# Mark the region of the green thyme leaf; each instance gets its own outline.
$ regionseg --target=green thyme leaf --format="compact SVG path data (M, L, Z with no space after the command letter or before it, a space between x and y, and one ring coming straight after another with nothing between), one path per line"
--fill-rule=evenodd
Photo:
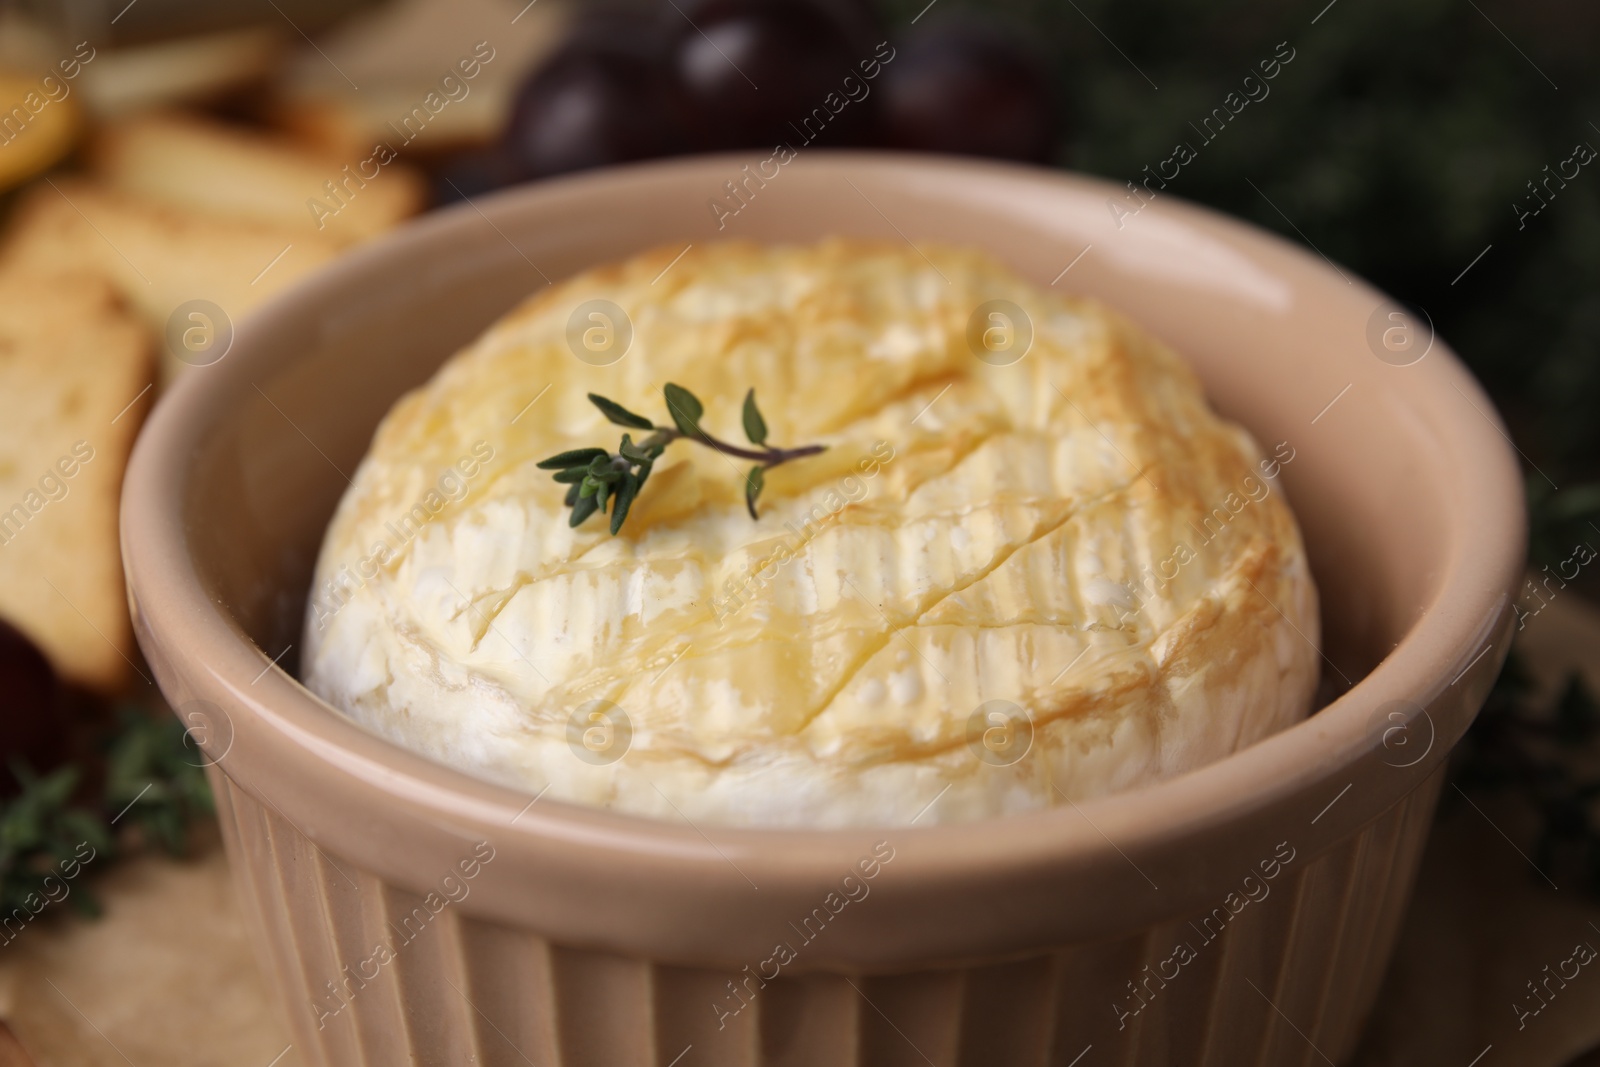
M748 512L754 520L759 518L755 504L764 486L764 468L760 465L751 468L746 480L745 494Z
M598 505L592 491L589 495L580 495L578 502L574 505L568 526L575 528L580 525L598 509Z
M579 499L581 488L581 484L573 484L569 488L565 498L565 506L570 507L576 504Z
M602 484L613 484L621 477L621 473L613 464L612 457L608 454L602 459L597 459L592 462L586 472L587 478Z
M573 467L557 472L554 476L554 480L559 483L577 483L587 476L587 467Z
M632 412L607 398L591 393L587 396L611 423L627 427L648 430L656 428L649 419Z
M615 536L619 531L643 480L640 476L628 475L618 487L610 521L610 533Z
M640 448L632 442L631 435L624 434L619 449L619 454L626 458L638 463L646 462L652 458L650 453Z
M580 500L592 499L600 487L601 483L591 475L587 475L580 484Z
M758 408L755 397L754 388L748 391L744 401L742 417L744 429L748 439L752 444L765 445L768 432L768 428Z
M703 406L696 396L684 388L669 382L664 387L665 400L672 418L678 427L684 434L695 437L701 436L699 421L703 413Z
M609 455L603 448L590 447L563 452L539 462L536 467L547 470L562 469L586 465L591 462L594 458Z

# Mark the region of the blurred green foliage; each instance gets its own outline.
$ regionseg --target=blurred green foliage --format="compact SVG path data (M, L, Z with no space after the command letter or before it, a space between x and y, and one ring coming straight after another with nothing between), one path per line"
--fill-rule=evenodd
M74 884L84 871L97 872L130 848L145 844L159 845L173 855L182 855L187 843L187 829L192 820L213 810L212 797L194 749L186 744L184 725L163 709L158 715L127 707L104 740L104 778L84 789L84 766L66 765L41 778L21 765L13 769L22 791L0 803L0 918L14 919L0 937L8 941L26 921L56 900L68 901L79 911L93 915L98 909L90 892Z
M105 806L114 811L127 811L127 818L138 827L143 837L176 855L183 853L186 843L186 830L192 819L213 813L213 799L204 774L200 750L188 742L184 724L168 712L152 716L139 710L123 709L117 730L108 743L105 785Z
M23 791L0 807L0 918L13 918L19 910L29 916L43 910L46 900L62 891L55 886L64 883L86 863L91 863L110 848L110 835L103 818L93 809L70 803L79 783L78 768L67 766L41 778L19 767L17 774ZM68 896L81 913L94 914L97 910L92 897L82 892L72 893L69 885ZM15 921L6 933L14 934Z
M1186 140L1200 150L1166 192L1207 204L1314 246L1390 293L1428 311L1440 336L1459 352L1494 395L1524 456L1562 490L1526 466L1534 514L1534 559L1539 564L1567 556L1580 533L1600 545L1600 492L1586 485L1600 475L1600 160L1582 168L1538 215L1519 221L1516 204L1531 205L1527 183L1545 178L1582 141L1600 150L1600 5L1572 0L1310 0L1290 4L1263 0L988 0L981 4L939 0L922 18L933 20L963 6L1019 24L1050 60L1067 129L1060 163L1120 181L1135 179ZM1288 42L1296 56L1270 84L1270 96L1245 108L1215 141L1203 146L1192 128L1281 43ZM923 9L927 0L890 0L885 7L898 31ZM1476 255L1493 247L1454 285Z
M1593 756L1600 738L1600 702L1579 677L1573 675L1560 689L1540 695L1527 669L1513 649L1482 711L1453 757L1453 782L1463 790L1473 792L1509 792L1520 797L1536 814L1537 834L1530 843L1530 860L1543 878L1565 882L1573 879L1592 895L1600 896L1600 771ZM1446 793L1446 805L1454 805L1454 798Z

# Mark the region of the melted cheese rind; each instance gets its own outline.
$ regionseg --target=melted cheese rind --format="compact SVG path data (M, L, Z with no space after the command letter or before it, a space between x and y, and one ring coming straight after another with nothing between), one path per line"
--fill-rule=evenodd
M327 531L306 629L306 684L336 707L402 744L474 773L561 799L651 816L731 824L829 826L967 820L1075 801L1170 776L1238 750L1305 715L1318 672L1316 596L1295 522L1256 443L1209 410L1192 372L1170 351L1098 304L1039 291L972 250L830 241L813 247L695 246L679 260L667 249L580 275L534 296L392 409ZM592 390L658 419L664 382L684 384L704 400L711 432L737 442L744 389L754 385L775 443L827 443L827 453L770 470L757 522L743 508L740 464L689 442L672 445L616 538L599 517L570 530L561 487L534 463L568 447L615 444L620 434L583 397ZM579 303L601 297L627 309L635 332L626 356L607 368L581 362L567 347L568 316ZM968 320L979 303L1000 297L1023 307L1035 328L1031 350L1012 366L988 366L967 348ZM601 765L575 755L567 720L592 700L620 707L633 731L625 756ZM992 700L1018 709L1032 743L984 760L971 717Z

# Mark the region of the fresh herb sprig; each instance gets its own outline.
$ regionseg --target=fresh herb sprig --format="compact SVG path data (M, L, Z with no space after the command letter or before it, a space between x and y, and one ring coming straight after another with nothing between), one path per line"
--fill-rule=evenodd
M19 795L0 803L0 914L9 917L39 912L52 875L59 881L64 865L111 851L112 835L105 816L91 807L71 803L81 778L79 768L68 765L40 778L20 764L11 768L22 789ZM97 902L86 891L69 894L75 908L82 914L98 915Z
M827 446L818 444L786 449L767 444L768 427L757 405L753 388L746 393L742 414L743 427L753 449L735 445L712 436L700 425L704 410L701 401L687 389L669 382L662 391L674 426L660 426L605 397L590 393L587 398L614 424L650 434L637 442L626 432L616 452L597 447L568 450L537 463L539 468L556 471L554 480L570 486L564 503L572 509L568 524L575 529L595 513L611 508L610 533L617 534L654 464L672 442L682 439L693 441L729 456L755 461L745 478L745 502L752 519L758 518L756 503L764 486L766 471L780 464L823 452Z
M1531 806L1538 815L1538 833L1529 850L1537 869L1563 881L1575 877L1591 895L1600 897L1600 743L1600 703L1576 673L1544 700L1536 699L1534 681L1514 646L1483 710L1463 740L1454 762L1454 780L1461 789L1475 793L1495 791L1512 794Z
M191 825L214 811L212 797L193 748L187 746L184 725L169 714L152 716L134 708L124 708L105 743L103 777L97 760L85 758L40 776L19 763L11 768L21 792L0 800L0 915L38 914L52 876L59 883L64 864L73 859L86 863L85 848L96 873L140 844L159 844L173 855L184 855ZM75 886L68 896L73 907L86 914L97 914L97 903L89 891ZM78 789L84 778L91 779L86 790ZM131 836L117 833L132 828Z
M106 807L126 814L126 822L137 826L144 841L158 843L170 854L181 857L186 851L188 826L214 813L214 800L204 773L205 757L188 734L183 722L168 713L152 717L133 708L123 708L113 738L107 743L104 794Z

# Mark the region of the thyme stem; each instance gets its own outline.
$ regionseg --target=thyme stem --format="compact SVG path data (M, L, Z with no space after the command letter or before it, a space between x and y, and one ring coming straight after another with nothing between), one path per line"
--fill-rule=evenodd
M721 440L703 432L697 435L686 434L674 428L659 428L651 436L640 442L640 447L647 449L657 445L663 446L679 439L692 440L724 454L757 462L768 468L787 462L817 454L826 450L826 445L817 444L788 449L769 447L757 450L735 445Z
M610 505L612 535L618 533L632 503L650 475L654 463L674 440L688 439L720 453L756 463L744 476L745 505L753 520L760 518L755 505L765 485L765 471L781 464L821 453L827 446L818 444L785 449L767 444L768 427L757 405L753 388L745 396L742 415L745 432L753 448L739 446L712 436L699 423L704 409L699 399L683 387L667 382L663 395L675 426L661 426L601 395L589 394L590 401L614 424L650 433L636 444L627 433L616 452L598 447L571 449L539 462L539 468L555 471L555 481L569 486L565 504L573 510L568 524L576 528L596 512L604 513Z

